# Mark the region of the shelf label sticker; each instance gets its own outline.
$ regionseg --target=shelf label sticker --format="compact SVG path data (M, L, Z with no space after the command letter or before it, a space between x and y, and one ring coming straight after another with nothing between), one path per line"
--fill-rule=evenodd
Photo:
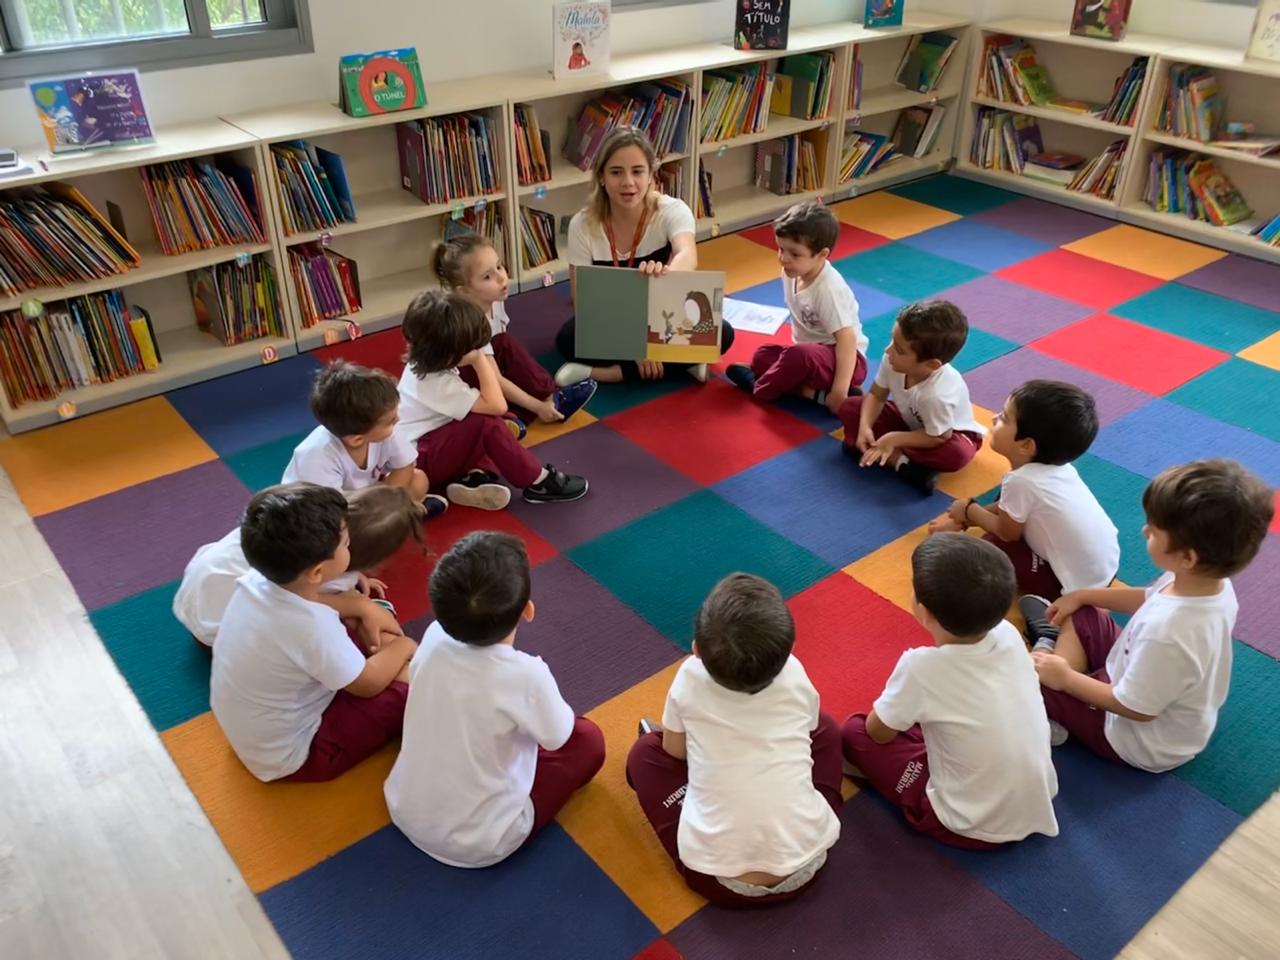
M242 268L249 266L252 260L252 255L246 251L241 251L236 254L235 261L238 266Z
M277 349L274 345L268 345L263 347L260 353L261 360L264 365L272 363L279 359L279 353Z
M64 401L57 406L56 411L60 419L65 420L69 419L75 416L77 411L76 405L72 402L68 401Z
M856 112L849 121L856 127L860 126L862 121L862 116Z
M30 298L21 302L21 311L23 315L29 319L35 319L41 316L44 311L44 304L38 299L34 298Z
M727 144L722 143L719 147L717 151L717 157L723 157L727 151L728 147Z
M477 213L483 213L487 207L489 201L485 198L481 198L476 202L474 206Z
M323 336L323 341L325 345L331 346L338 343L340 339L339 331L336 328L330 327L325 329Z
M718 237L721 231L721 228L719 222L712 222L710 230L712 238Z
M815 201L819 204L825 204L825 199L823 194L820 193L815 197Z
M821 125L820 129L826 130L830 125L830 119L824 119Z
M540 185L535 188L533 196L538 200L545 199L547 195L547 189L545 185Z
M451 210L451 219L457 221L462 219L464 212L464 205L460 202L456 202Z
M353 321L348 321L346 325L346 331L350 340L356 340L362 335L362 331L360 325Z
M319 239L321 246L326 248L332 245L333 237L331 233L327 231L325 231L320 234Z
M543 287L549 287L554 285L555 280L554 275L550 272L545 272L542 278L542 283Z

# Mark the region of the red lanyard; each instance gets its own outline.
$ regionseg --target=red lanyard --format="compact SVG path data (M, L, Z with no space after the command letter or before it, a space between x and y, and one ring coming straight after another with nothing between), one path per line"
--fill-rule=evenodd
M629 258L626 265L629 268L633 267L638 246L643 236L647 221L648 209L643 212L638 224L631 247ZM614 267L620 267L619 258L611 225L607 220L603 226L608 240Z

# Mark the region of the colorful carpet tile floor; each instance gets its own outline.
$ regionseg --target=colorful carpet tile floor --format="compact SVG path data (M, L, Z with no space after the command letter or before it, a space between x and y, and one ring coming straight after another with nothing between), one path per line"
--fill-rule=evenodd
M797 653L835 716L868 707L903 648L928 641L909 615L908 554L952 497L990 494L1007 465L988 450L926 500L878 471L859 471L840 454L836 420L811 403L758 406L722 380L602 388L587 412L530 438L541 458L591 478L590 497L569 507L521 504L496 515L455 508L428 529L437 553L469 528L503 528L528 541L539 613L518 642L548 660L568 701L607 731L609 757L601 773L530 847L493 869L461 872L430 861L390 826L380 787L394 758L391 748L330 785L260 785L237 763L208 710L209 659L168 613L184 564L196 548L231 529L252 491L277 481L293 446L312 426L305 395L318 364L340 355L399 374L400 334L388 331L0 443L0 459L79 594L97 630L234 859L295 957L585 960L820 957L1111 958L1280 782L1274 706L1280 699L1280 523L1236 586L1240 601L1231 694L1208 750L1177 773L1156 777L1108 764L1069 744L1057 750L1060 834L989 854L951 851L913 834L882 800L853 790L842 816L843 834L818 885L801 900L779 909L738 914L709 907L683 887L643 820L621 773L639 715L659 715L666 689L690 641L692 613L713 582L734 569L765 575L787 595L798 625ZM1280 486L1280 269L947 176L838 204L843 232L833 259L857 292L875 370L897 307L910 300L944 295L967 311L973 331L957 362L985 419L1016 383L1039 376L1075 381L1095 394L1104 428L1079 467L1122 532L1122 580L1141 585L1155 576L1141 542L1141 489L1161 467L1212 453L1236 458ZM726 271L733 296L768 304L783 303L768 226L703 244L701 265ZM516 333L550 364L554 331L570 311L564 286L522 295L509 306ZM430 561L405 551L387 577L403 618L419 631L430 620L424 585ZM730 359L744 361L765 336L741 334Z

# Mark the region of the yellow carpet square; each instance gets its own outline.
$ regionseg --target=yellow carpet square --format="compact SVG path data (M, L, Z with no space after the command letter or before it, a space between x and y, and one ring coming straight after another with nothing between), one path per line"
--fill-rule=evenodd
M991 449L989 440L993 413L974 404L975 419L988 429L988 437L974 459L963 469L957 472L940 474L936 488L954 498L961 499L978 496L998 485L1010 468L1009 462Z
M1128 225L1118 225L1065 245L1064 249L1099 260L1165 280L1172 280L1226 256L1222 251Z
M927 525L922 525L844 568L843 572L904 610L911 612L913 591L911 579L911 555L915 548L927 536Z
M544 442L554 439L595 423L597 419L585 410L580 410L568 419L555 423L546 423L538 421L528 424L528 432L521 444L526 447L532 447Z
M1238 356L1249 361L1280 371L1280 333L1276 333L1239 352Z
M726 275L726 292L730 294L779 278L781 274L775 251L737 235L728 235L699 244L697 248L699 270L723 271Z
M960 215L882 191L836 204L832 208L841 221L857 227L896 240L959 220Z

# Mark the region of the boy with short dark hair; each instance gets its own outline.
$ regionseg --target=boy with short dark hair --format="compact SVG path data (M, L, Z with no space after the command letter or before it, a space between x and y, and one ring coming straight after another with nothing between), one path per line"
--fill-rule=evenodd
M437 562L428 586L436 621L430 625L410 666L410 687L401 752L383 789L393 822L419 848L441 863L461 867L485 867L505 859L549 823L574 793L589 782L604 763L604 735L592 721L574 715L543 660L514 647L518 624L534 619L527 551L522 541L506 533L480 532L464 536Z
M1058 784L1050 753L1049 728L1031 661L1017 630L1003 619L1015 593L1015 577L1008 558L988 542L957 533L940 533L919 543L912 556L913 614L933 638L934 646L912 648L903 653L870 714L852 714L843 727L844 754L853 775L865 778L881 794L901 808L911 828L958 848L984 849L1039 833L1056 836L1058 828L1052 804Z
M913 303L903 308L894 325L890 341L868 397L850 397L838 411L845 428L844 452L865 467L878 465L896 471L897 475L925 493L933 492L938 472L956 472L969 463L982 445L985 430L974 418L969 392L961 374L949 364L967 342L968 324L963 312L949 301L936 300Z
M797 394L827 406L835 414L850 395L860 394L867 369L865 354L868 343L860 325L858 303L847 282L828 260L839 239L840 225L835 215L820 203L809 201L794 205L773 222L786 303L791 315L792 345L766 344L756 349L750 365L731 364L725 372L730 381L762 401L774 401L787 394Z
M689 888L714 902L730 906L749 906L789 899L804 891L816 877L841 832L837 814L842 805L839 733L831 717L820 711L818 694L794 654L794 622L778 589L758 577L737 572L719 581L698 612L692 654L680 667L667 696L662 729L646 720L626 762L627 779L653 829Z
M1274 490L1235 461L1215 458L1166 469L1153 480L1143 494L1148 555L1164 573L1149 587L1082 590L1066 594L1050 606L1026 597L1022 604L1045 702L1057 743L1072 735L1101 756L1151 772L1164 772L1192 760L1208 743L1228 693L1232 660L1232 635L1239 607L1229 578L1252 562L1265 538L1274 513ZM1122 631L1106 609L1132 616ZM1060 628L1056 636L1045 636L1049 624Z
M1088 450L1099 429L1094 399L1075 385L1057 381L1031 380L1014 389L995 418L990 439L992 450L1009 460L1012 468L1002 480L999 502L986 508L973 498L956 501L945 515L930 523L930 532L963 531L971 525L982 528L986 538L1007 554L1014 565L1020 592L1053 599L1063 592L1109 585L1117 573L1120 553L1117 529L1071 463Z
M241 579L221 621L213 647L210 704L217 721L241 761L260 780L326 781L344 772L399 735L407 692L403 672L417 645L402 635L391 617L368 658L348 634L335 607L319 601L323 587L348 570L347 500L340 491L310 483L265 489L251 500L241 525L240 544L253 570Z

